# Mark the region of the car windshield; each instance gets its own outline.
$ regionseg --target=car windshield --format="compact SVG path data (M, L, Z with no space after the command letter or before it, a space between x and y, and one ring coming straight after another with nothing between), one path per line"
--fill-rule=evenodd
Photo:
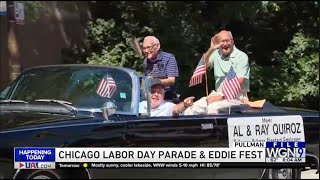
M78 109L85 108L96 109L105 107L108 102L114 102L117 107L116 112L132 112L132 79L129 73L123 70L116 68L97 67L95 66L88 68L89 67L84 68L80 66L69 67L67 66L63 67L38 68L30 70L23 74L19 81L18 81L13 93L9 98L13 100L22 100L31 103L36 100L51 99L73 103L72 106Z

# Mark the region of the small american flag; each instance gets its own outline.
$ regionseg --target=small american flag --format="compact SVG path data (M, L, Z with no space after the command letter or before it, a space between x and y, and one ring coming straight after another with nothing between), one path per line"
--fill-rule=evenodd
M224 83L223 81L222 92L224 96L225 96L228 101L232 100L240 91L241 89L240 83L233 68L234 67L231 67L225 78Z
M97 87L97 92L96 90L97 94L98 94L103 97L108 97L108 98L112 97L112 96L114 93L116 89L116 85L115 82L112 77L103 77L100 81L99 85Z
M206 67L204 63L204 61L203 57L204 57L203 55L199 62L190 80L189 87L202 83L202 78L203 76L206 72Z

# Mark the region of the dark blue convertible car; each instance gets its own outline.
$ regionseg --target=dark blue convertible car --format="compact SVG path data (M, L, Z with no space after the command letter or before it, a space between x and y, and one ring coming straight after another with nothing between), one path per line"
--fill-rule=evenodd
M301 177L301 168L281 167L276 168L264 167L223 168L173 169L154 168L96 169L85 168L79 169L14 169L14 147L21 147L230 147L234 141L241 141L246 139L232 137L230 128L237 124L244 127L251 123L262 124L257 119L281 118L288 122L301 123L299 134L293 132L273 134L256 135L247 141L273 141L277 139L285 141L299 140L306 142L307 165L313 168L319 168L319 145L320 129L319 112L315 111L300 110L274 106L267 102L259 109L244 105L233 108L230 114L222 108L218 114L168 117L149 117L150 105L148 113L139 114L139 102L147 99L149 79L138 75L135 71L121 67L111 67L96 65L53 65L27 69L20 76L1 91L0 111L0 178L34 179L38 178L114 178L135 178L142 179L165 178L206 178L237 178L292 179ZM109 86L103 86L107 82Z

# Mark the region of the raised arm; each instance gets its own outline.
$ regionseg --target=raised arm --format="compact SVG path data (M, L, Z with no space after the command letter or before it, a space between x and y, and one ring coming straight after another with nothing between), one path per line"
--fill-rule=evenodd
M210 55L224 43L220 42L219 41L219 37L218 35L220 34L216 34L215 36L211 38L210 46L206 53L204 54L205 58L204 58L206 65L206 67L208 67L212 66L211 62L209 60Z

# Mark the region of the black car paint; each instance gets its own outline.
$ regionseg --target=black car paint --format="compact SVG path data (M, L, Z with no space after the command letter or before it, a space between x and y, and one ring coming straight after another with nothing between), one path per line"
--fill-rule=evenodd
M307 146L307 150L317 153L308 147L319 147L320 125L318 112L309 112L295 111L289 112L281 108L271 106L270 108L240 110L231 114L189 116L167 117L150 117L138 116L133 113L129 114L115 114L111 116L106 120L101 112L91 113L80 112L76 115L65 112L61 113L33 112L18 111L20 112L1 111L0 122L0 163L5 167L12 167L14 147L228 147L228 134L227 119L231 117L241 117L299 115L303 117ZM148 179L157 178L260 178L265 172L263 168L251 168L249 174L247 168L225 169L216 169L88 169L88 173L91 178L146 178ZM13 176L12 172L8 172L10 177ZM55 108L63 108L56 105ZM76 177L76 171L73 175ZM7 97L11 97L8 93Z
M108 123L104 122L104 119L98 119L94 117L86 118L79 120L74 117L70 118L64 122L60 121L61 116L57 116L57 121L50 123L50 125L44 124L28 124L22 128L26 129L23 132L20 127L14 128L10 128L3 132L1 137L6 137L7 141L0 139L3 143L0 146L3 152L9 153L0 155L2 157L13 159L13 148L26 146L37 147L226 147L228 142L227 139L227 129L226 125L220 126L214 124L213 129L204 130L200 128L202 123L212 123L211 119L201 120L193 118L184 122L177 119L166 119L158 118L158 120L138 121L123 121ZM108 174L107 178L123 177L152 178L155 173L160 173L162 177L167 178L174 176L179 177L191 176L196 178L209 176L214 177L218 176L215 169L214 171L210 169L204 170L197 169L192 170L188 169L180 170L174 169L170 170L160 169L134 169L134 171L129 169L105 169L101 170L93 169L89 171L92 178L101 178ZM256 178L261 176L263 169L257 169L257 171L252 171L249 177ZM25 119L20 120L25 121L31 116L27 113ZM48 120L43 115L43 121ZM69 125L72 120L72 126ZM216 171L222 171L220 168ZM230 171L229 168L224 171ZM242 169L236 169L237 172ZM223 137L224 141L220 142Z
M71 116L62 123L61 116L57 114L57 119L48 125L39 123L29 124L23 127L24 131L18 128L10 128L6 131L2 132L2 137L7 137L7 144L1 137L2 145L2 150L7 149L4 147L21 147L26 146L39 147L228 147L228 131L226 122L228 115L221 116L185 117L183 121L180 117L172 118L150 118L149 120L139 121L134 117L130 121L128 116L126 121L107 122L102 118L90 117L79 119ZM173 175L177 177L191 176L199 178L208 176L213 177L218 177L223 173L225 179L229 174L231 179L234 175L223 171L232 171L237 172L245 171L245 169L216 169L212 170L188 169L181 170L173 169L174 173L167 169L154 169L150 170L140 169L107 169L101 170L93 169L88 171L92 178L101 178L108 174L107 178L123 177L152 178L155 172L162 175L157 177L169 178ZM250 174L247 174L246 178L257 178L261 176L263 169L250 169ZM307 130L309 128L309 122L312 122L312 118L308 117L304 125ZM8 157L13 159L13 149L10 151L2 151L10 154ZM212 124L209 129L203 129L203 124ZM319 134L319 126L317 130L310 132L314 135ZM42 116L43 121L48 121L47 117L53 116L51 115ZM25 121L33 115L25 114L26 118ZM20 120L22 120L23 115L20 115ZM316 142L312 141L307 144ZM310 124L314 128L314 124ZM13 133L20 131L20 133ZM4 153L1 157L5 156Z

